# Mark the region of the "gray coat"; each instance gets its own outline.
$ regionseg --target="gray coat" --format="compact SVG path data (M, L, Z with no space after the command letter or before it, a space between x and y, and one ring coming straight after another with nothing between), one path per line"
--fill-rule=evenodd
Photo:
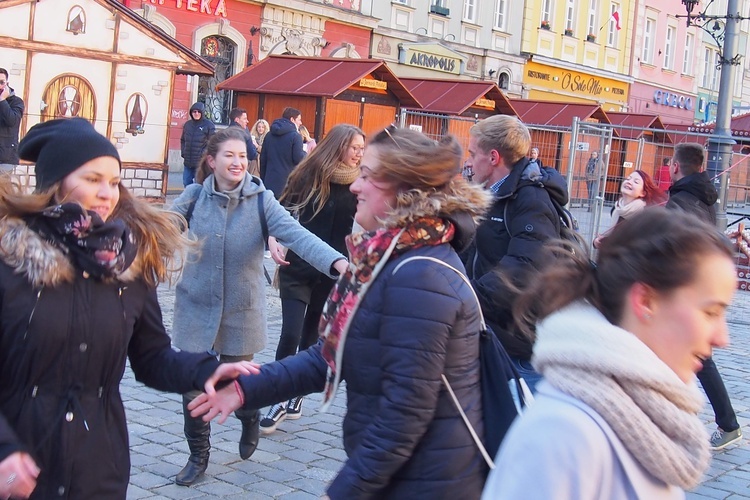
M265 282L263 274L264 244L259 217L257 196L263 196L265 213L269 233L321 272L332 277L331 267L335 261L344 257L298 223L265 188L259 179L246 174L245 178L237 189L227 193L217 192L214 187L214 176L210 176L201 184L189 185L173 204L171 210L185 215L192 200L197 199L189 224L189 232L203 242L199 253L188 257L181 278L176 287L173 330L173 345L183 350L197 352L213 349L220 354L236 356L254 354L266 346L266 317Z

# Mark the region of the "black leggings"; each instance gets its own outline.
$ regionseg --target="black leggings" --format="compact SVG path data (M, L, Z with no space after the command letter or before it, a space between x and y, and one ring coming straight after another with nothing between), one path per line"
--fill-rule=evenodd
M279 360L306 349L317 342L319 337L318 326L325 302L333 284L328 280L321 280L311 289L310 305L306 304L304 301L295 299L281 299L282 311L282 327L275 360Z

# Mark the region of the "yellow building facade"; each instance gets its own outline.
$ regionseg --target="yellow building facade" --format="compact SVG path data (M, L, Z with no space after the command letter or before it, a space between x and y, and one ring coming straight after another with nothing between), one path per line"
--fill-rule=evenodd
M536 100L593 103L599 104L607 111L622 111L627 108L631 79L629 70L635 11L635 1L625 0L614 1L604 0L542 0L525 3L522 44L522 54L527 56L523 77L524 98Z

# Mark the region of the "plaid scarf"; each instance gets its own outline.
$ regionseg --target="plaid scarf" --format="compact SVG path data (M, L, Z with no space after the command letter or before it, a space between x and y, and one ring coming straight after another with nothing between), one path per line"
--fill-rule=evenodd
M329 295L320 320L319 331L324 340L322 354L328 365L328 370L321 411L326 411L331 403L340 381L342 357L347 334L356 312L370 285L390 259L411 250L425 246L442 244L452 240L456 230L450 222L436 217L422 217L401 228L385 228L375 231L349 235L346 239L350 260L349 268L339 279Z

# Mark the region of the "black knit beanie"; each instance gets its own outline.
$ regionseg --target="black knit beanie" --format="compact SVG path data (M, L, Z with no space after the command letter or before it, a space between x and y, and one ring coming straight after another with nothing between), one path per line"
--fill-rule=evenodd
M19 144L18 152L21 159L36 163L35 169L36 181L35 191L40 192L45 190L71 173L89 161L104 156L110 156L120 161L118 152L114 145L105 137L96 131L93 126L88 120L81 118L69 118L52 120L35 125L29 130Z

